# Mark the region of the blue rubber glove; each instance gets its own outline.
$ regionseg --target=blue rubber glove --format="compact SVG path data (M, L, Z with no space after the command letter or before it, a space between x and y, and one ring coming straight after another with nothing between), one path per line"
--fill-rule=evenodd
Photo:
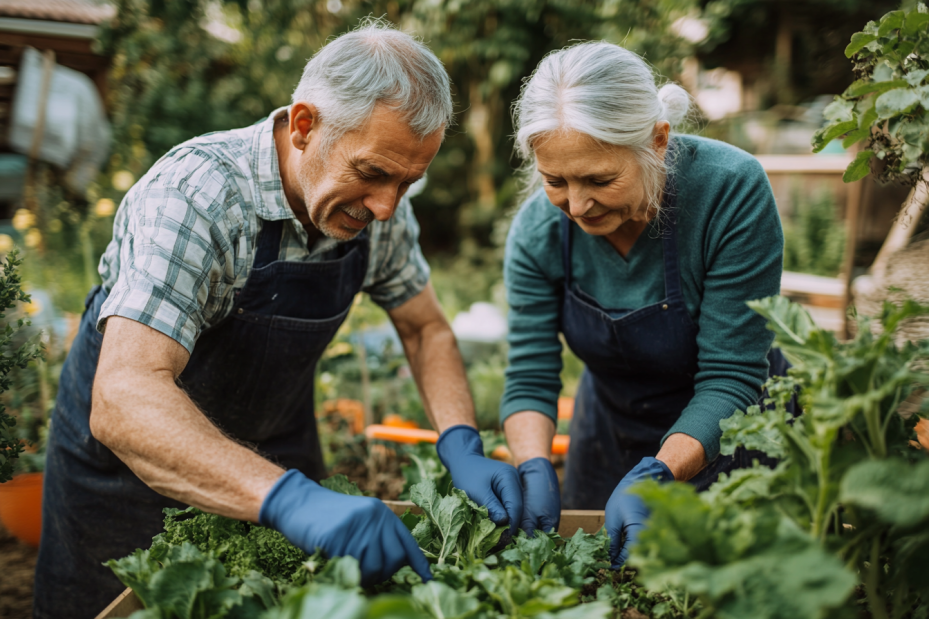
M613 569L618 569L627 561L630 551L650 514L646 506L640 497L628 493L629 488L638 482L650 479L661 481L674 481L674 476L664 463L652 457L642 459L621 481L612 494L606 506L605 515L605 525L611 540L610 555Z
M440 459L450 472L454 486L464 491L470 499L487 508L490 519L498 525L510 523L510 534L515 534L521 521L523 509L523 494L519 475L515 467L484 456L483 445L478 432L475 428L465 425L458 425L447 429L442 433L436 445L436 449Z
M358 560L362 577L362 585L367 587L387 580L403 565L409 564L425 582L431 579L430 566L411 533L396 515L381 501L375 498L351 496L328 490L293 468L283 475L274 485L262 504L259 516L259 524L277 530L296 546L309 553L321 548L328 557L351 556Z
M560 521L561 505L559 483L554 468L548 458L542 457L537 457L524 462L517 467L521 479L523 491L523 514L520 526L531 538L536 530L548 532L553 529L557 531Z

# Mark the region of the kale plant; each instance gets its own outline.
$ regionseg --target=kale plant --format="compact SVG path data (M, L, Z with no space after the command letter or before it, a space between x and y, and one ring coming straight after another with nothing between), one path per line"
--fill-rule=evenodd
M793 365L788 376L768 382L771 411L755 406L722 422L722 454L732 454L738 446L762 451L781 461L774 469L758 465L722 476L702 497L683 484L643 485L638 491L654 512L630 559L645 586L657 590L671 585L687 592L718 616L777 618L857 616L851 596L857 585L862 585L870 615L877 619L925 617L929 611L929 465L926 452L912 448L918 414L905 419L900 405L929 387L929 341L897 344L896 330L907 319L929 312L914 302L883 306L881 334L875 336L864 318L853 341L840 342L832 333L816 327L804 308L777 296L750 303L765 318L778 346ZM784 406L798 386L803 413L794 419Z

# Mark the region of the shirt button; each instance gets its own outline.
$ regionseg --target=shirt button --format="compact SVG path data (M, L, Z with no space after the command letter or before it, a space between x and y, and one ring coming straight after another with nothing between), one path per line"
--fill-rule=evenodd
M244 313L244 309L240 308L239 308L237 312L238 314L242 314Z
M662 307L663 310L667 310L668 308L668 304L663 304Z

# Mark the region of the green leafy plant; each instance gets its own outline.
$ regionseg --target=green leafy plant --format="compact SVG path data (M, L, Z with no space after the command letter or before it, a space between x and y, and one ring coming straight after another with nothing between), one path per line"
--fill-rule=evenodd
M0 393L8 391L12 383L11 373L17 368L25 368L30 361L41 357L44 351L35 337L17 346L15 338L20 329L28 324L25 319L19 318L13 322L7 321L0 332ZM6 255L2 273L0 273L0 319L5 318L7 311L13 308L19 303L29 303L30 297L23 289L18 269L23 264L15 250ZM13 474L16 461L24 449L23 441L14 434L13 429L16 424L16 418L6 413L6 406L0 400L0 483L10 480Z
M675 586L696 597L720 617L810 617L850 615L852 590L860 583L872 617L883 619L924 616L929 612L929 580L927 576L929 459L911 445L918 416L901 417L901 403L929 386L929 341L897 343L896 329L909 318L929 313L929 309L912 302L883 306L880 334L875 336L864 318L853 341L839 342L832 333L818 328L803 308L779 296L749 303L767 319L777 345L793 365L788 377L768 381L770 411L755 406L722 422L721 453L730 455L739 447L760 450L781 461L774 469L758 465L723 476L701 497L682 484L646 485L638 490L654 513L629 562L640 569L641 583L652 589ZM803 414L794 418L784 407L798 387Z
M591 535L580 530L568 540L553 532L529 538L523 533L508 541L505 526L497 526L487 518L487 509L474 504L460 489L439 492L432 478L413 485L411 494L420 514L409 510L400 517L430 560L434 579L426 583L408 566L401 569L391 579L369 590L362 590L360 570L354 557L327 558L318 552L308 557L270 529L204 513L196 509L166 510L165 531L154 538L151 548L108 563L120 580L133 589L146 608L134 614L131 619L191 619L227 617L237 619L315 619L319 617L422 619L497 619L502 618L573 619L614 617L627 608L650 613L657 619L688 617L700 607L696 604L683 611L671 598L650 594L631 582L630 572L613 572L609 569L609 539L604 531ZM357 495L358 488L343 478L322 482L331 489Z
M886 180L904 180L915 184L922 176L922 169L927 165L927 137L929 133L929 84L924 84L929 72L929 11L921 2L915 9L890 11L878 21L870 21L862 31L853 35L844 55L853 60L856 80L823 111L829 123L815 134L813 140L814 152L819 152L834 139L842 138L842 147L847 148L860 142L866 142L866 148L858 153L842 178L847 182L861 179L871 171L872 158L876 158L884 164L878 176Z

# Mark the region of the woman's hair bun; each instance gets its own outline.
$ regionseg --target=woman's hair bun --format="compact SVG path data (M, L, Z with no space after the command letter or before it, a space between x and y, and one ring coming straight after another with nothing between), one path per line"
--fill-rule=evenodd
M691 97L684 89L676 84L668 83L660 88L658 92L658 98L663 107L663 113L660 118L668 121L673 128L680 124L687 116L691 105Z

